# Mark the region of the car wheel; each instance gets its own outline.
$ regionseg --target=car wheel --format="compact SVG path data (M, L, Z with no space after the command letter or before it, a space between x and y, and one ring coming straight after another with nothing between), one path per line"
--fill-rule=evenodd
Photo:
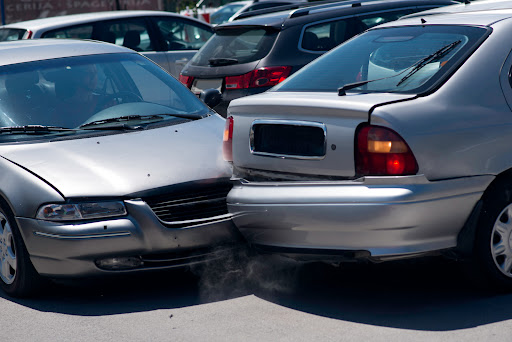
M0 206L0 285L7 294L14 297L25 297L34 293L42 283L41 278L31 263L29 256L20 234L15 220L11 212Z
M473 262L474 271L477 271L479 279L475 279L481 284L494 290L505 291L512 291L512 185L502 183L497 186L491 191L484 196L482 210L480 215L478 229L476 235Z

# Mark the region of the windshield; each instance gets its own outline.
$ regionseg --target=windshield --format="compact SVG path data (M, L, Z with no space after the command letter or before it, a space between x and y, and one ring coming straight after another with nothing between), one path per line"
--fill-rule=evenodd
M276 91L300 91L337 92L339 88L348 84L361 82L360 87L349 87L350 92L377 92L420 93L425 92L446 76L448 72L461 63L465 56L472 51L486 34L487 30L483 28L464 26L417 26L386 28L372 30L353 39L319 58L271 90Z
M140 121L142 125L145 117L151 117L150 121L155 122L155 114L173 114L159 117L162 121L169 120L198 119L208 114L209 109L187 89L171 76L146 58L136 54L106 54L64 58L3 66L0 78L0 127L27 126L53 126L67 128L78 128L85 123L123 117L141 117ZM5 134L1 134L0 139L5 139Z
M191 65L202 66L216 65L217 60L231 59L237 63L247 63L259 60L266 56L269 52L277 36L277 32L263 28L250 28L228 29L218 30L206 43L193 58L190 63Z

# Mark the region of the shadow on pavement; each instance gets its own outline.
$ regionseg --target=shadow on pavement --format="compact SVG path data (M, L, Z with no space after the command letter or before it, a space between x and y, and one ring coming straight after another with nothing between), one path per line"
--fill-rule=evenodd
M469 328L510 319L512 315L512 294L492 294L477 290L470 285L459 264L434 258L403 262L391 262L379 264L348 264L337 267L321 264L301 264L280 258L259 256L253 258L237 257L192 269L192 272L174 271L84 282L51 286L36 298L28 299L11 299L0 292L0 297L39 311L85 316L96 316L186 307L230 299L253 294L262 299L288 308L335 319L371 325L405 329L432 331L443 331Z
M320 264L312 264L296 268L294 275L297 285L291 290L284 293L279 291L259 291L258 297L292 309L336 319L372 325L406 329L432 331L442 331L462 329L512 319L512 294L500 294L487 292L472 285L460 264L443 259L432 258L412 261L392 262L377 264L350 264L336 267Z

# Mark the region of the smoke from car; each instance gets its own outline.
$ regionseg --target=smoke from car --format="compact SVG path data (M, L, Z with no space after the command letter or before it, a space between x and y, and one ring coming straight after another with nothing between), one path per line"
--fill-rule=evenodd
M198 277L198 289L201 302L208 302L233 298L263 292L267 294L276 293L287 293L294 292L298 283L297 280L300 263L282 257L265 255L251 255L245 251L228 252L218 251L219 259L210 262L206 264L196 265L191 268L192 272Z

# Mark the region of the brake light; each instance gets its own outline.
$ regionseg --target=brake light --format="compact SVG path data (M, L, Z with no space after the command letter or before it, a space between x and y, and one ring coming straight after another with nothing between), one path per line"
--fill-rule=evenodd
M32 36L33 32L29 30L27 30L25 34L25 38L23 39L30 39Z
M277 67L268 67L256 69L246 74L235 76L229 76L225 78L225 85L226 89L243 89L259 87L268 87L276 85L286 79L289 75L291 71L291 66L279 66Z
M233 130L234 122L233 117L229 116L226 120L226 121L223 138L223 154L224 160L229 161L233 161L232 150L232 146Z
M397 133L390 129L383 127L367 125L358 130L356 137L356 150L355 157L356 173L359 175L387 175L392 176L417 174L418 170L418 165L415 157L405 141Z
M187 76L180 74L179 77L179 81L190 89L192 85L194 79L195 78L191 76Z

